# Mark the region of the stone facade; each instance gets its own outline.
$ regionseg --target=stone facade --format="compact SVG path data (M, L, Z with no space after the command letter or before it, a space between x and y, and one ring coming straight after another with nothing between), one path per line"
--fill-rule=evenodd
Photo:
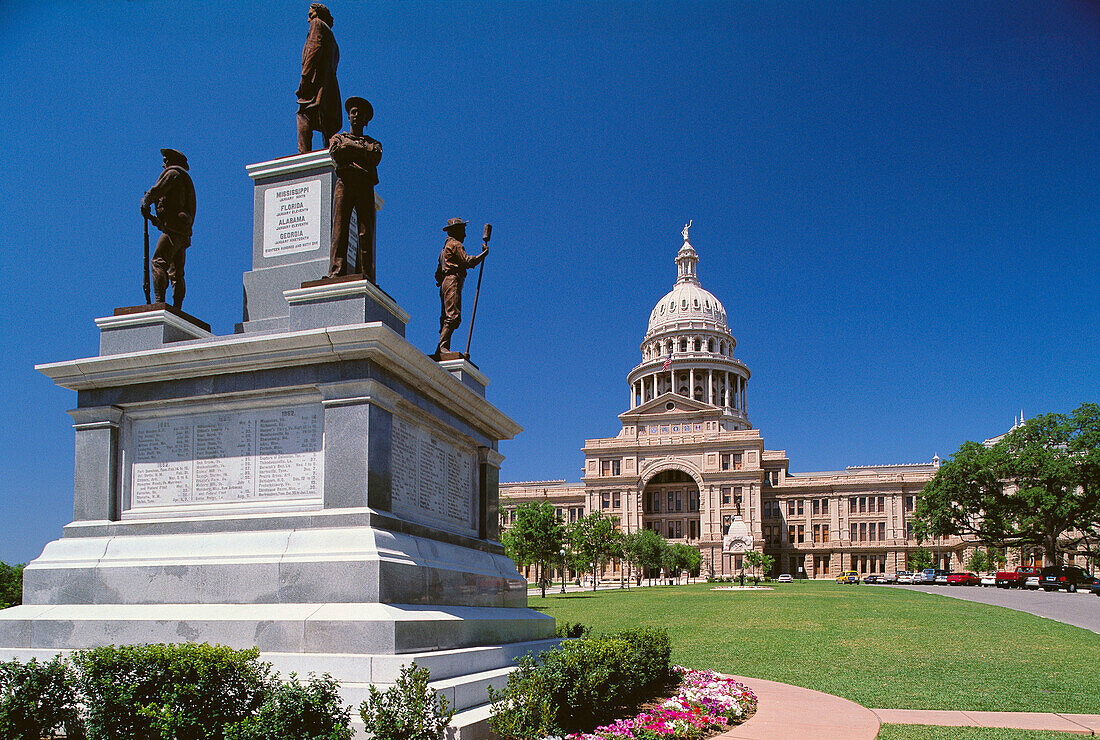
M835 577L843 570L855 570L862 575L905 570L907 554L921 546L912 536L911 516L919 493L938 467L939 459L917 464L849 467L841 471L793 474L785 451L767 450L759 430L752 426L747 412L750 371L735 355L736 344L722 304L699 284L696 270L698 259L685 227L683 244L676 257L677 280L672 290L655 305L641 347L642 362L628 374L629 408L619 416L622 430L614 437L585 440L582 483L559 480L500 484L503 526L507 526L514 506L528 500L550 500L567 523L595 510L617 517L624 532L650 527L673 542L683 542L700 548L704 575L730 575L741 570L743 555L723 552L723 537L739 515L751 531L754 549L775 557L775 572L815 578ZM962 570L965 545L960 539L924 543L945 570ZM604 576L622 573L618 563L611 563Z

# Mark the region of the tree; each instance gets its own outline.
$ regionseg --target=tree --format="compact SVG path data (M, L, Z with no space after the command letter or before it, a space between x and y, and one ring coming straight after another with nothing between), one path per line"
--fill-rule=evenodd
M685 570L690 570L694 559L698 559L698 549L682 543L677 543L666 547L663 552L662 562L670 578L678 578L680 573Z
M582 570L592 569L593 575L593 590L596 590L596 574L601 563L614 556L620 551L619 539L622 535L616 528L617 518L607 516L597 511L586 515L570 525L568 534L573 552L578 559Z
M908 568L912 571L921 571L927 568L933 567L934 558L932 552L922 547L908 554L907 561Z
M983 548L979 547L972 552L968 560L968 566L970 570L979 573L984 572L989 570L991 566L991 560L988 554Z
M9 565L0 561L0 609L22 604L22 585L24 564Z
M763 553L754 550L746 553L744 557L744 561L752 570L752 575L754 582L758 583L757 569L763 567Z
M698 548L684 545L688 548L685 553L686 561L686 567L691 577L698 577L702 563L702 556Z
M917 537L958 535L998 547L1019 546L1041 547L1048 562L1058 562L1059 538L1070 535L1060 546L1091 551L1094 533L1100 530L1100 404L1083 404L1070 415L1053 413L1039 416L1012 430L992 446L966 441L925 486L915 512Z
M775 559L773 556L766 554L762 554L760 563L761 571L766 575L771 571L775 564Z
M557 515L555 507L548 501L541 502L526 502L518 505L516 509L516 522L501 535L507 553L521 568L534 564L536 568L536 574L543 598L545 598L548 578L546 574L549 566L560 559L560 551L563 541L564 527Z
M643 571L649 570L652 585L653 571L661 566L663 550L668 546L665 540L659 533L649 529L642 529L624 536L624 548L629 554L628 559Z

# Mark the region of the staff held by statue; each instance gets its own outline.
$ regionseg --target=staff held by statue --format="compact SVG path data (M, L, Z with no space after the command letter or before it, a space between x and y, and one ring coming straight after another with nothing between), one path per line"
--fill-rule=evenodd
M484 261L482 261L479 267L479 273L478 280L475 292L475 299L470 321L469 331L467 345L465 355L469 356L473 327L476 316L484 266ZM488 244L490 240L492 232L492 225L487 223L484 227L483 234L483 249L487 250Z

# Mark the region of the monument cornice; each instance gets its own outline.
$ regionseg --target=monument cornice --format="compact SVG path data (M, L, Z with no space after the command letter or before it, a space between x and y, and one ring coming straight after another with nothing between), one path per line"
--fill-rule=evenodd
M383 323L368 323L268 334L239 334L207 340L179 342L161 349L94 357L37 365L36 369L64 388L81 391L174 380L354 360L366 360L375 363L401 380L422 390L433 402L464 417L478 420L496 438L511 439L523 428Z

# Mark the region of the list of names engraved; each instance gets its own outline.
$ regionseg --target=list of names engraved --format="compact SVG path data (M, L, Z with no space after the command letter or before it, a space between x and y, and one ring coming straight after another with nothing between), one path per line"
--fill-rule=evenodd
M264 193L263 257L268 258L275 256L317 250L321 244L321 180L312 180L284 185L271 186Z
M474 469L474 453L463 449L402 418L393 417L392 447L391 508L395 513L438 522L472 530L475 492Z
M322 496L321 410L312 406L194 415L151 420L135 420L131 427L131 508L212 503L281 500L318 499Z

